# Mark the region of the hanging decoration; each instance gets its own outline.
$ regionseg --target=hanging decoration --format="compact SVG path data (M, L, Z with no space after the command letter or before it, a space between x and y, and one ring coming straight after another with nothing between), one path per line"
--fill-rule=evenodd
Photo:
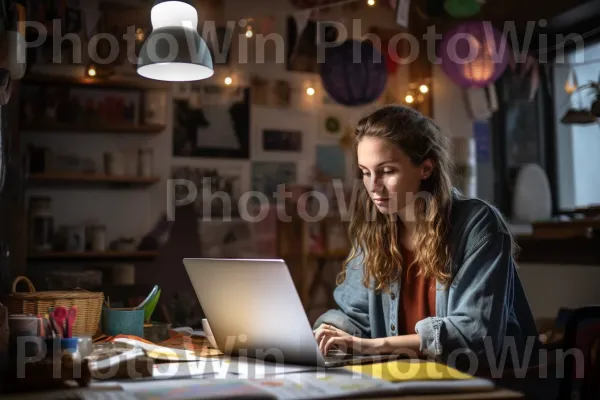
M568 77L564 88L566 93L570 95L576 90L578 86L577 79L574 69L570 68Z
M342 105L351 106L365 105L374 101L381 96L385 89L388 75L386 66L380 53L367 41L347 40L341 46L328 48L325 54L325 61L322 65L320 73L323 86L331 98ZM362 58L359 63L354 60L354 56L360 48Z
M592 81L584 85L577 87L573 92L569 94L569 102L571 102L571 97L578 95L579 102L579 107L575 107L571 106L566 112L561 119L561 123L566 124L589 124L598 122L598 117L600 117L600 83ZM592 90L595 95L595 101L591 104L591 108L587 108L583 104L581 91L585 90Z
M509 46L507 41L500 31L493 27L490 22L478 21L462 23L444 35L437 52L442 60L442 69L457 85L467 88L484 88L497 80L506 69L509 61Z
M466 18L471 17L479 13L481 8L479 0L446 0L444 3L444 7L447 13L451 16L455 18Z

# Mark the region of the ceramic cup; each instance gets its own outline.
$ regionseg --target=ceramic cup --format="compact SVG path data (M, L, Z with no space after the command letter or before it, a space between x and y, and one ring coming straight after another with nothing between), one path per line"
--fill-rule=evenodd
M43 339L40 335L41 333L42 319L36 315L22 314L12 314L8 316L9 339L9 353L11 359L15 359L19 350L24 350L25 357L33 357L41 353Z
M218 347L211 329L207 319L205 318L203 319L202 320L202 324L204 332L210 344L213 348L218 349Z
M144 309L137 310L113 308L104 308L102 317L103 323L103 333L110 336L114 336L120 334L137 336L143 339L144 333Z

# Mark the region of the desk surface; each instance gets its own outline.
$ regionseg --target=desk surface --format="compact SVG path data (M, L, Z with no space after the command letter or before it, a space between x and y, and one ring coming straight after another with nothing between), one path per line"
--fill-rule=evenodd
M517 392L501 389L492 391L477 393L461 393L429 395L414 395L390 397L370 397L367 399L378 400L505 400L524 399L524 395ZM72 394L85 392L89 393L92 392L96 394L110 394L112 398L119 399L121 392L124 396L127 392L121 391L120 387L116 385L113 387L61 390L56 392L38 393L32 393L30 394L22 393L13 398L26 399L24 400L41 398L42 399L49 399L53 397L52 394L56 395L60 394L64 395L68 393ZM365 399L368 397L359 397L354 398L361 399Z
M525 399L524 395L520 393L503 389L499 389L490 392L476 393L460 393L446 394L430 395L432 394L424 395L414 395L395 397L384 397L372 398L379 400L502 400Z

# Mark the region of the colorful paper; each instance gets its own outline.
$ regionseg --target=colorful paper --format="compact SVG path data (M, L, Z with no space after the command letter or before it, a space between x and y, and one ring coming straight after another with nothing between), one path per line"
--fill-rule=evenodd
M391 382L414 381L437 380L459 380L472 379L472 376L445 365L432 362L412 360L399 360L380 363L356 365L345 367L350 371L385 380Z

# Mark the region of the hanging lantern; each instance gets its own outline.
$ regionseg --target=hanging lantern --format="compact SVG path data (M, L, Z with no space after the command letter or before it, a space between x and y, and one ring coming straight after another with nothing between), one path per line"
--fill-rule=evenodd
M438 54L442 61L442 69L456 84L462 87L470 87L483 88L496 81L504 72L508 66L510 49L506 38L488 22L480 21L473 21L460 24L445 34L438 49Z
M388 75L385 60L369 41L347 40L339 46L327 48L325 55L325 62L321 65L320 72L323 86L332 99L343 105L350 106L364 105L374 101L381 96L385 89ZM355 61L354 56L360 51L361 59Z
M447 13L451 16L455 18L466 18L471 17L479 13L481 7L478 0L446 0L444 3L444 7Z

